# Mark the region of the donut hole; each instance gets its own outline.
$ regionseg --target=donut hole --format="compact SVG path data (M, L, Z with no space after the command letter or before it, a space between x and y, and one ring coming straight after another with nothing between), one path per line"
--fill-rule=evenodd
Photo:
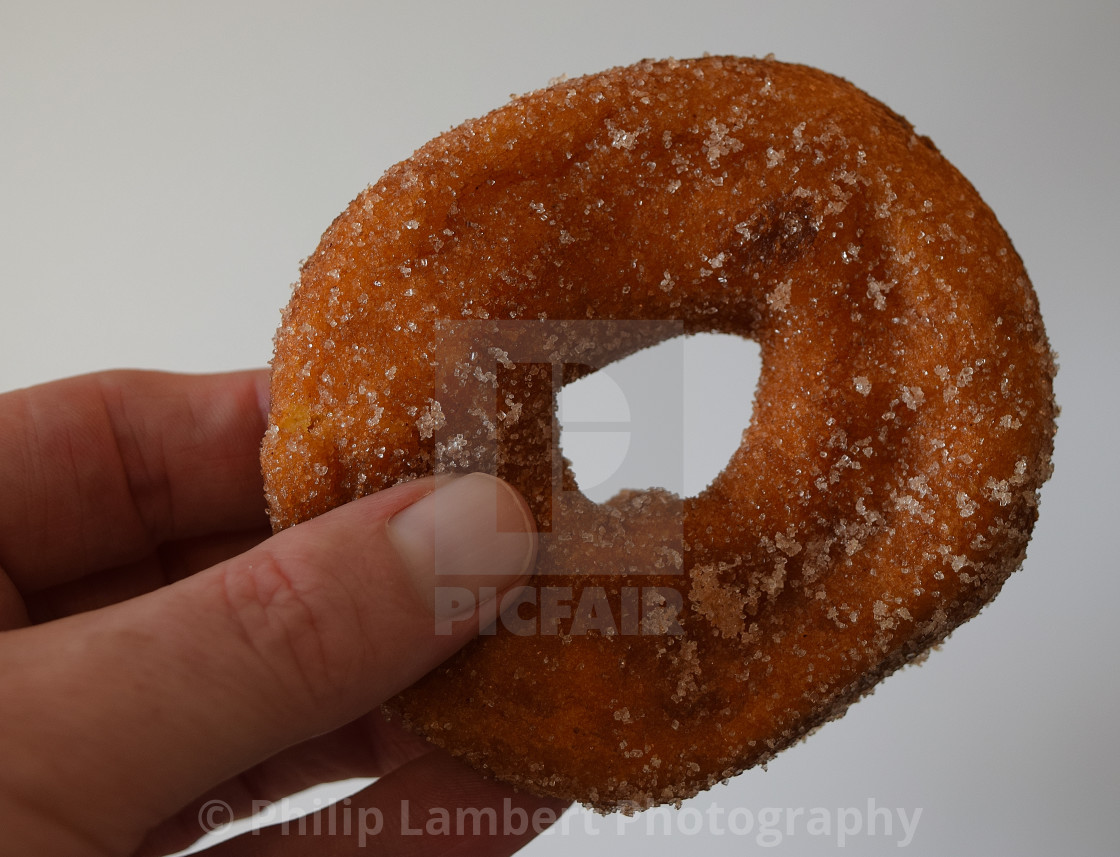
M664 488L685 497L699 494L728 463L751 419L752 402L762 366L758 343L736 335L708 333L671 339L612 364L565 386L558 394L557 415L561 429L559 443L581 491L594 502L605 502L623 489Z

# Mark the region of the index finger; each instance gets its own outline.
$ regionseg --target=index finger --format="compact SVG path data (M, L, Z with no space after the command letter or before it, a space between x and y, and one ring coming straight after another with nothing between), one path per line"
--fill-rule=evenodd
M267 411L267 371L255 370L215 375L188 375L135 371L115 371L82 376L0 395L0 565L22 591L36 590L80 577L90 572L142 559L165 541L261 526L266 520L258 453Z

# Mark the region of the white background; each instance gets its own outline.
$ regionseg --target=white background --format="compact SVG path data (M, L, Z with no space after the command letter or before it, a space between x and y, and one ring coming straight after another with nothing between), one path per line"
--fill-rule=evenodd
M307 3L8 3L0 5L0 390L119 365L199 372L264 365L289 284L331 220L363 186L432 136L561 74L578 75L647 57L772 53L842 74L907 116L974 182L1011 234L1031 273L1062 368L1057 385L1062 411L1053 480L1044 489L1041 517L1026 565L978 620L962 629L921 668L906 670L803 745L689 804L696 808L866 808L867 803L923 811L908 854L1116 854L1120 800L1120 657L1114 636L1120 599L1116 515L1120 292L1117 288L1120 5L1113 2L675 2ZM617 836L613 820L538 840L526 854L743 854L759 848L755 833L646 836L639 822ZM835 837L811 837L798 819L772 852L820 855L836 848ZM897 853L896 835L852 836L845 853ZM704 443L708 456L687 461L702 479L722 467L730 447ZM690 394L720 409L715 380L692 371ZM730 444L750 412L739 402Z

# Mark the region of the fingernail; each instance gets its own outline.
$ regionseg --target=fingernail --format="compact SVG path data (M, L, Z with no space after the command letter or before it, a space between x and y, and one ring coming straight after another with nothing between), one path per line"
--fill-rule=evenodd
M536 551L535 527L526 504L513 488L501 480L485 474L477 473L439 483L435 490L390 518L386 525L389 537L408 570L419 595L438 620L471 614L480 601L484 602L518 582L530 570Z

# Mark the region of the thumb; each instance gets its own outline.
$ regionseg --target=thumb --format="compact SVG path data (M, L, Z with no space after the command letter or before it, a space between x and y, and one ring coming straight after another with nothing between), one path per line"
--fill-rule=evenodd
M342 725L381 703L447 658L478 631L477 606L524 580L534 559L536 542L531 516L522 498L505 483L481 473L460 478L436 477L408 483L362 499L280 533L250 551L175 584L118 605L0 636L0 669L7 689L0 703L0 800L9 788L33 806L54 808L78 831L109 849L135 847L134 837L199 794L287 746Z

